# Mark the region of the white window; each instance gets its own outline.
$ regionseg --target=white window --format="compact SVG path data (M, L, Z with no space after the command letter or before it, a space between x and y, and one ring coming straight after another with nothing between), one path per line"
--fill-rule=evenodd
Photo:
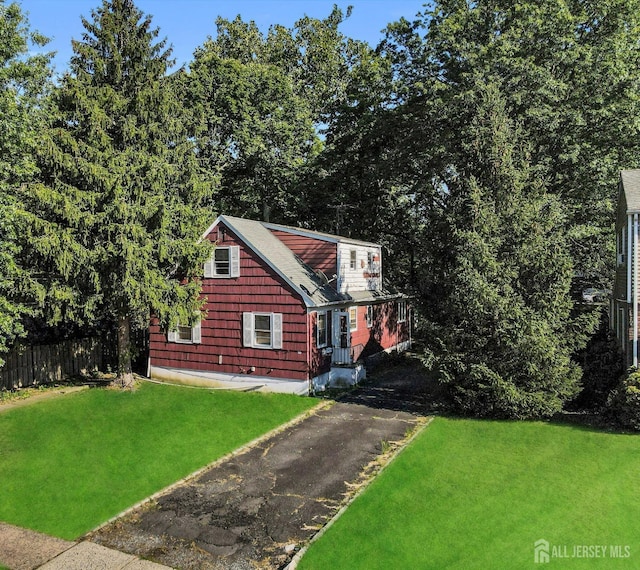
M397 303L397 308L398 322L405 322L407 318L407 312L406 301L401 301Z
M356 270L357 258L357 254L356 250L350 250L350 269L352 270Z
M368 307L367 305L366 320L366 324L369 329L373 326L374 314L374 309L373 305L369 305Z
M328 345L329 333L329 320L330 322L329 314L325 312L318 312L317 315L317 347L320 348L326 347Z
M239 246L231 246L227 247L217 247L215 248L209 261L204 265L204 277L213 278L231 278L240 276Z
M198 321L192 326L178 324L175 330L169 331L167 339L170 342L188 344L201 344L201 321Z
M350 307L349 310L349 315L350 331L354 331L357 330L357 307Z
M625 263L626 246L625 241L626 228L623 227L621 232L617 233L616 237L617 237L616 243L617 247L617 264L619 265Z
M282 314L278 313L257 313L245 312L243 315L243 346L248 347L267 349L278 349L282 348Z

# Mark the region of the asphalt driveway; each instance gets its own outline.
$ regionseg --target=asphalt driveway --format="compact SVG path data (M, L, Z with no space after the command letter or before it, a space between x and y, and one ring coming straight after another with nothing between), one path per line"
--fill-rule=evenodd
M235 456L215 465L191 479L87 537L92 542L177 568L207 569L283 568L306 542L335 515L348 498L373 477L393 450L401 447L411 433L424 422L427 410L424 380L415 367L405 365L386 369L374 376L374 381L343 398L316 411L306 418Z

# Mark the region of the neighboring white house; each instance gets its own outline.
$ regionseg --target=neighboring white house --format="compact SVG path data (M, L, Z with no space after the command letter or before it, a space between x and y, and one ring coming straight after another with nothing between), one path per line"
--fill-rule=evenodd
M638 280L639 276L638 257L638 248L640 237L640 169L622 171L620 177L615 231L616 235L616 272L610 312L610 323L623 352L625 367L638 366L639 347L638 314L639 293Z

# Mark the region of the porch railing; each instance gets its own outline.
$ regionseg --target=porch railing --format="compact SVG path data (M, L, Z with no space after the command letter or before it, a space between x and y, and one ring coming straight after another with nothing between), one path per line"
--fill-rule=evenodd
M332 358L332 364L337 365L351 365L357 362L361 355L364 349L364 344L358 344L353 346L344 348L338 347L333 347Z

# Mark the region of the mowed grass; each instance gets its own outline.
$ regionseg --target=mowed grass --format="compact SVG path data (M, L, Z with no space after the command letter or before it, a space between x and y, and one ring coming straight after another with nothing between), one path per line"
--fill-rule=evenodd
M254 394L207 390L143 383L135 392L97 389L67 395L0 413L0 520L67 539L76 538L139 501L314 406L317 402L310 398L277 394Z
M302 570L331 568L360 569L416 568L433 569L541 568L534 561L534 543L541 538L550 542L550 563L555 568L640 568L640 436L607 433L578 427L540 422L528 423L479 421L437 418L416 439L347 510L343 516L309 549L298 568ZM607 546L601 558L582 558L573 555L596 551L574 551L574 547ZM612 558L611 546L623 547L619 553L631 555L626 558Z

